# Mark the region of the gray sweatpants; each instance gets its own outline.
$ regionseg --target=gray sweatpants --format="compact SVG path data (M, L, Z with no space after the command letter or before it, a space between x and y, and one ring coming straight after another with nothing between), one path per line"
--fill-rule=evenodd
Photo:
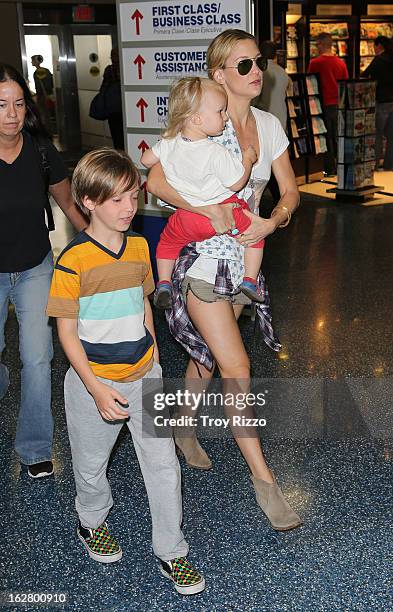
M119 383L100 378L102 382L115 388L127 399L129 406L128 410L130 417L127 424L131 434L148 495L152 521L152 537L154 554L165 561L188 555L188 545L181 530L182 512L181 479L180 467L176 456L173 438L151 438L142 432L142 413L144 428L149 417L142 405L142 379L128 383ZM71 448L73 468L77 493L76 500L76 507L82 526L94 529L104 522L113 503L110 486L107 477L107 468L109 457L124 422L108 422L102 419L93 399L74 370L70 368L66 375L64 384L66 417ZM161 367L155 362L152 369L144 378L161 378Z

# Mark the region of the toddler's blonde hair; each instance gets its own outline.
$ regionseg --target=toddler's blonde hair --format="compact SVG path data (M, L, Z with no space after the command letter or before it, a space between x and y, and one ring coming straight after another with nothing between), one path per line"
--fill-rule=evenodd
M188 119L197 112L201 104L203 95L210 87L226 95L225 89L219 84L207 78L193 77L185 77L174 82L170 89L168 107L168 113L167 126L162 135L165 138L173 138L181 131L187 119Z

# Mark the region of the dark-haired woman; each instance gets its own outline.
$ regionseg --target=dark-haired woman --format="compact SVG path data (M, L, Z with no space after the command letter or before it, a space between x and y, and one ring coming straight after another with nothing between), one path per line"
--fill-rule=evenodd
M45 311L53 267L52 253L44 213L47 202L46 172L49 180L49 191L75 228L79 230L86 226L86 221L77 208L72 198L67 173L60 156L50 141L42 137L45 133L29 90L23 77L11 66L0 63L0 357L5 345L4 330L10 300L14 306L19 325L19 347L22 364L21 383L21 402L15 441L15 449L22 463L27 465L29 476L36 478L49 475L53 472L52 457L53 423L51 408L51 386L52 334ZM0 398L4 397L9 383L8 369L0 361Z
M374 45L376 56L361 75L376 80L377 85L376 90L376 138L375 147L376 169L378 171L380 161L382 154L382 147L383 135L386 139L386 146L383 165L384 170L393 170L393 47L391 39L384 36L378 36L374 41Z

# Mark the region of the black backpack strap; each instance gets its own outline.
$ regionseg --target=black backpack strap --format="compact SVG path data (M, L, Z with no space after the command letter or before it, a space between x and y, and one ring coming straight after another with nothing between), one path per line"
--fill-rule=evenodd
M46 198L45 209L47 217L48 228L49 232L55 230L55 227L53 215L48 194L49 189L50 173L50 165L48 160L47 149L43 140L38 137L33 139L37 152L39 156L40 167L45 187L46 193Z

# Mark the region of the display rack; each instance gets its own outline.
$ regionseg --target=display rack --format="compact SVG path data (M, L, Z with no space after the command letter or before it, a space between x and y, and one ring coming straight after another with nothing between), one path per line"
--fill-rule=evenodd
M343 200L355 202L362 202L373 197L374 192L382 188L374 186L375 150L375 97L376 85L375 81L356 80L339 81L338 139L338 188L327 190L336 194L336 198Z
M317 178L316 174L322 174L322 155L326 150L326 129L323 118L318 76L317 75L291 74L286 100L288 112L288 134L290 142L290 155L292 160L302 159L304 163L304 183Z
M318 75L314 74L310 74L305 76L308 112L307 113L310 125L310 131L312 135L311 142L312 152L316 155L327 152L325 135L327 131L325 125L323 118L322 104L320 94L320 84Z
M299 47L300 42L296 24L292 24L286 26L286 54L287 58L286 65L286 69L289 74L300 72L301 67L299 65L300 56Z
M333 49L336 55L346 61L348 69L350 73L350 48L349 44L350 32L350 25L348 21L341 20L339 21L332 21L331 19L315 18L310 20L310 59L318 56L316 37L323 32L329 33L332 37L333 41Z
M375 56L374 41L377 36L385 36L389 38L393 38L393 23L384 21L380 19L375 20L368 18L362 18L360 22L360 67L359 65L360 73L366 69Z
M287 96L286 101L288 113L288 132L291 148L291 158L296 159L304 155L310 154L312 150L311 147L309 133L308 108L306 102L305 75L299 74L291 74L287 91Z
M307 43L306 65L308 66L309 60L318 55L316 38L320 33L325 32L331 34L333 41L333 48L337 56L343 59L346 63L349 76L354 78L355 74L355 62L359 52L357 46L359 26L358 27L359 20L357 16L353 15L343 15L335 17L328 17L311 15L307 17L307 32L308 36Z

